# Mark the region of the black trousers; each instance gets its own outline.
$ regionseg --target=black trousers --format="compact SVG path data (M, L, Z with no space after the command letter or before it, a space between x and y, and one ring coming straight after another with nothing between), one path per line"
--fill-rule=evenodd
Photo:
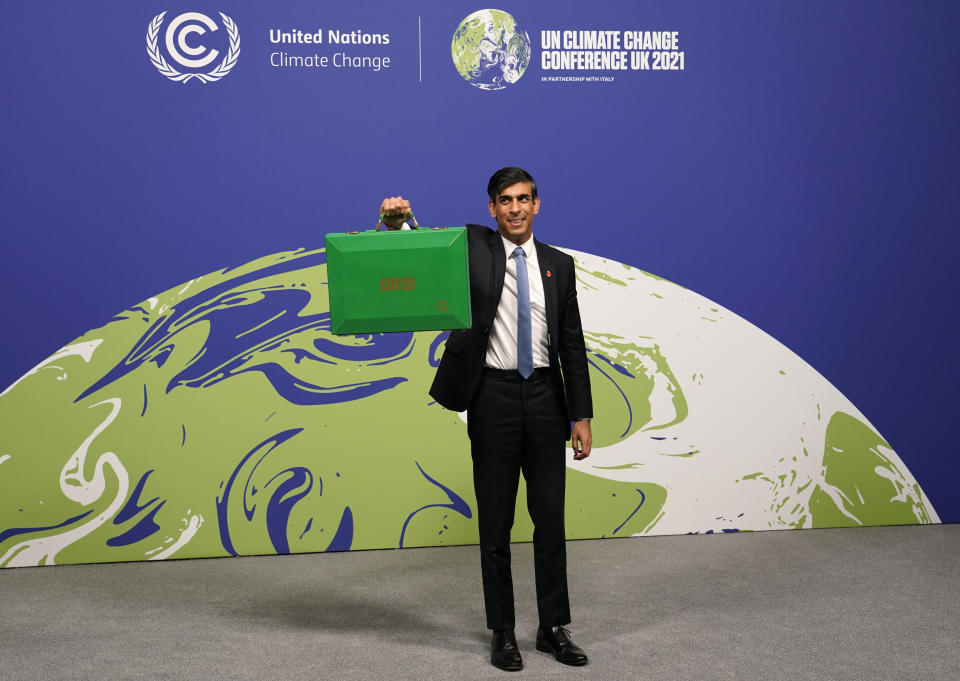
M470 435L478 518L481 565L487 624L490 629L511 629L515 626L514 598L511 569L510 540L520 473L524 475L527 487L527 507L534 524L534 557L539 623L547 627L569 624L570 618L567 582L564 520L565 470L564 451L568 424L560 409L548 369L539 369L526 381L516 372L485 370L468 415L468 431Z

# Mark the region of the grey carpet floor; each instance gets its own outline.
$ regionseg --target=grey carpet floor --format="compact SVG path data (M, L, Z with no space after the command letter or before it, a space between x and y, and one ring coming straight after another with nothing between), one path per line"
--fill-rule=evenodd
M782 681L797 679L957 681L960 677L960 525L776 532L570 542L568 546L574 638L592 658L587 668L566 668L533 648L536 624L531 545L513 546L519 641L526 666L518 675L496 670L488 664L489 635L483 624L477 548L468 547L0 570L0 678L5 680L74 679L366 679L616 679Z

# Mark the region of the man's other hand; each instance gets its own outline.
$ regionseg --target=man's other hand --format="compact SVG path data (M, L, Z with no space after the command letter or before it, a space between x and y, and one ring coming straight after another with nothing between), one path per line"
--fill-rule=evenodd
M592 436L590 422L588 419L574 422L572 429L571 436L571 442L575 460L581 460L588 457L591 453L592 441Z
M397 196L385 198L380 205L380 212L383 216L383 223L391 230L396 230L401 228L404 222L408 220L412 214L410 202L402 197Z

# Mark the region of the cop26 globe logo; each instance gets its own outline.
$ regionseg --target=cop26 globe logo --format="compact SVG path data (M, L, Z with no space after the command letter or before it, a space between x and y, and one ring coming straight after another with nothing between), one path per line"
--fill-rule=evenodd
M451 48L453 63L460 74L467 82L483 90L501 90L520 79L530 62L531 48L529 36L509 13L496 9L485 9L474 12L461 21L453 36Z
M171 80L183 83L195 80L205 83L218 81L229 73L236 64L240 50L240 40L236 23L221 11L219 15L228 37L229 43L224 56L212 70L204 70L217 60L222 51L204 45L203 35L219 30L218 24L204 13L186 12L177 16L168 23L163 33L165 51L171 62L167 61L159 45L159 41L166 11L154 16L148 27L146 37L147 53L150 60L159 72ZM178 68L188 69L182 72Z

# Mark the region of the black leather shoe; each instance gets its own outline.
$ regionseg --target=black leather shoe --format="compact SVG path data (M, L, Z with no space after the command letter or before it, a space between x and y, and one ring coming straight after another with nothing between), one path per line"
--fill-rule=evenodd
M573 643L568 630L562 626L555 626L551 628L540 626L537 633L536 650L553 654L557 661L572 666L582 666L588 664L588 657L580 648Z
M491 649L491 663L500 669L508 671L520 671L524 667L515 636L514 632L511 628L510 630L494 630Z

